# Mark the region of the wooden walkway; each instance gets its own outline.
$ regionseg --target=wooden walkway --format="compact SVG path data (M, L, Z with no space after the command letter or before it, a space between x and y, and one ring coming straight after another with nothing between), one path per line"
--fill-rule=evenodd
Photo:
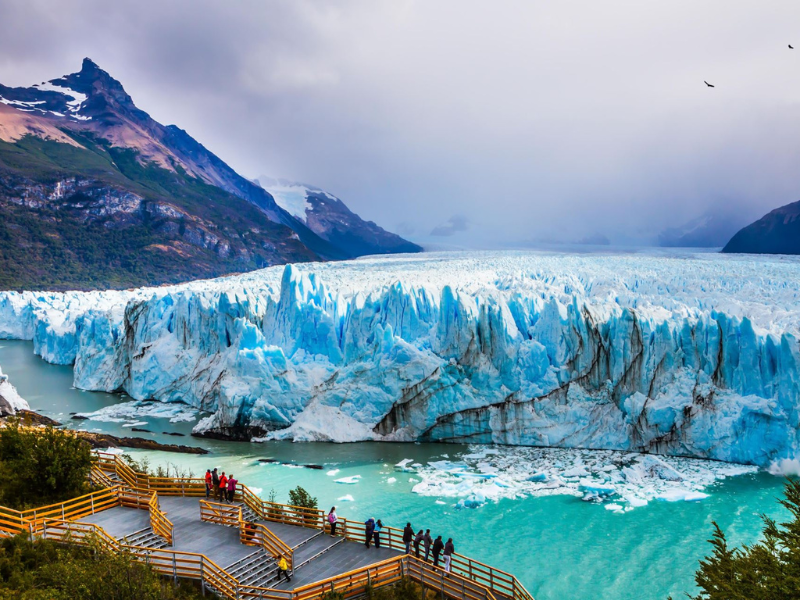
M294 550L295 569L290 582L283 581L273 587L283 590L289 590L399 556L400 552L385 547L377 549L373 546L367 550L364 544L346 540L339 536L333 537L321 531L299 526L257 520ZM254 553L255 548L241 543L238 529L200 520L200 497L161 497L161 508L174 526L172 549L204 555L225 569ZM98 525L112 536L119 539L151 526L146 505L142 510L118 506L81 518L78 522Z
M318 600L329 592L341 592L345 600L356 600L370 588L390 585L407 578L447 600L534 600L515 576L458 553L453 555L451 574L403 552L402 531L392 527L383 527L380 549L364 546L364 525L356 520L339 519L336 538L331 536L324 511L265 501L241 483L236 490L237 505L205 501L205 484L200 478L164 478L136 472L116 455L98 453L90 478L98 490L59 504L19 511L0 506L0 537L19 534L77 544L91 544L109 552L126 552L167 577L197 579L203 588L229 600ZM278 559L286 559L292 571L292 581L278 581Z

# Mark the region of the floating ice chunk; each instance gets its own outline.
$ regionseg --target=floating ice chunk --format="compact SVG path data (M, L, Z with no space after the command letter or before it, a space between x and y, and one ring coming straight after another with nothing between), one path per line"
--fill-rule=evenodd
M335 480L336 483L343 484L356 484L361 479L360 475L351 476L342 478Z
M443 501L439 500L437 500L436 499L435 504L440 505L446 505L447 503Z
M353 502L354 500L353 496L348 494L348 495L343 496L338 498L337 501L342 502Z
M677 488L672 488L664 491L657 496L658 499L669 502L686 501L698 501L707 498L708 494L696 491L688 490Z
M124 423L120 426L123 427L127 427L125 428L134 427L138 427L149 424L145 421L137 421L139 422Z
M394 484L397 480L395 477L391 477L387 479L387 483L390 484Z
M610 511L617 512L623 512L623 506L615 503L605 504L605 509Z
M339 473L340 470L338 469L334 469L327 471L326 475L329 476L334 476Z
M414 463L413 459L403 459L395 465L395 470L406 472L412 472L415 470L410 467L411 463Z
M579 491L589 494L600 496L608 496L613 494L617 491L614 486L609 485L590 479L581 479L579 486Z
M537 473L533 475L530 475L532 476L526 478L526 481L533 482L543 482L547 481L548 477L546 473Z
M578 465L570 469L564 471L561 475L565 478L573 478L584 477L589 475L589 473L583 465Z

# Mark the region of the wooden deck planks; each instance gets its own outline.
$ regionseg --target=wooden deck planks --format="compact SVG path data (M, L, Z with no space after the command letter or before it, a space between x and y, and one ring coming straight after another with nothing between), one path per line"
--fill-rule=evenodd
M119 538L141 530L150 527L149 511L140 509L117 506L76 520L81 523L89 523L97 525L101 527L110 535L115 538Z

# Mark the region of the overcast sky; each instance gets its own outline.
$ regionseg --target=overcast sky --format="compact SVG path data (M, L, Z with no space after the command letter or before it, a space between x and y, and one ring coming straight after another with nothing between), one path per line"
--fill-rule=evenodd
M122 82L138 106L162 123L179 125L247 177L267 175L311 183L337 195L362 216L415 239L428 239L434 228L459 244L482 246L542 239L575 239L601 232L616 242L645 240L720 203L746 207L759 213L800 198L800 1L743 1L515 1L495 0L209 1L3 0L0 4L0 83L25 86L76 71L86 55Z

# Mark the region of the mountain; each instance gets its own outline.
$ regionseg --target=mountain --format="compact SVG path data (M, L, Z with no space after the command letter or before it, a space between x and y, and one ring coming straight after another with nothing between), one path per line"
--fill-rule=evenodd
M800 254L800 200L774 210L737 232L723 248L722 253L787 254Z
M121 84L88 58L79 72L26 88L0 88L0 288L85 289L167 283L244 271L281 263L348 258L358 254L317 234L302 220L285 211L265 189L243 177L178 126L160 124L136 106ZM370 251L387 251L378 246Z
M720 208L709 211L701 216L691 220L680 227L664 229L658 236L659 246L664 247L679 247L712 248L724 246L738 230L748 222L750 211L746 211Z
M355 214L337 197L316 187L290 181L262 176L255 181L272 196L277 204L323 239L348 253L351 258L370 254L421 252L421 247L381 228L372 221L365 221Z

